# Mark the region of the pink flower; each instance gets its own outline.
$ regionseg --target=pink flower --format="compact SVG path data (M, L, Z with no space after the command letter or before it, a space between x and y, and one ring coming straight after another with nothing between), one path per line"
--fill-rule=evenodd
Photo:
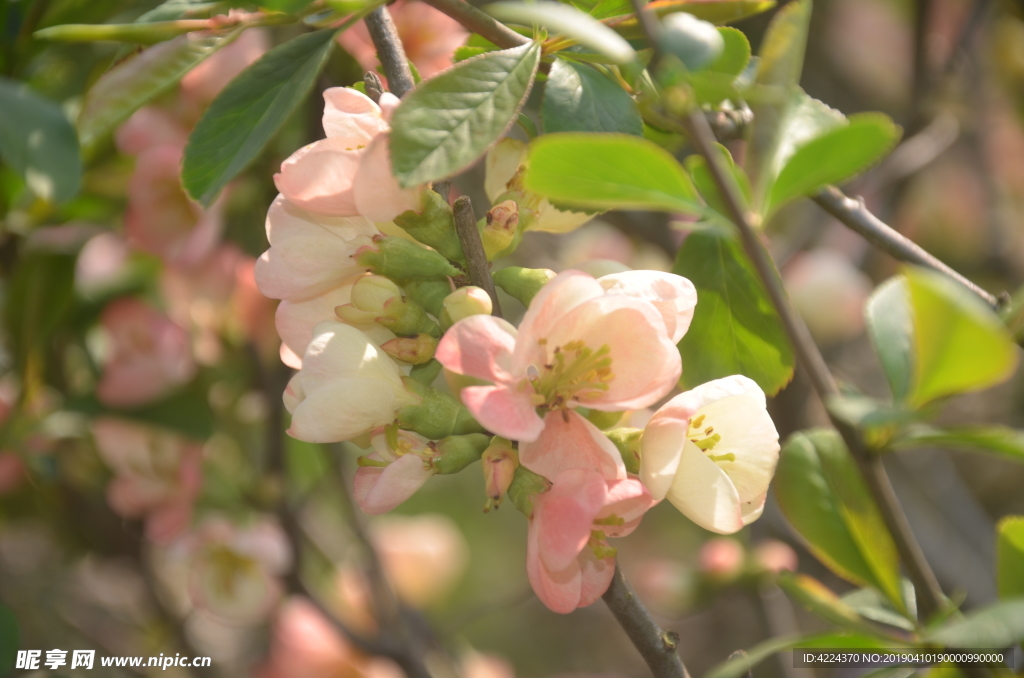
M413 495L435 472L429 465L434 452L426 439L412 432L401 430L397 431L391 443L384 428L374 431L371 441L373 452L360 460L360 466L354 476L354 496L361 509L369 515L377 515L389 512Z
M232 298L233 311L231 315L235 317L244 337L255 346L262 357L277 354L281 343L274 325L274 318L277 306L274 301L261 294L256 283L255 272L256 260L246 257L235 270L236 283Z
M297 206L315 213L341 217L363 216L375 222L386 222L405 211L419 208L420 189L401 189L392 174L389 152L388 117L399 101L393 95L383 94L380 106L363 94L351 88L332 88L324 91L325 105L323 124L327 138L313 143L297 151L282 164L281 171L274 178L276 186L286 198Z
M420 514L413 516L394 515L374 520L370 526L370 536L380 556L386 573L399 596L405 603L421 609L444 597L465 573L469 559L469 547L458 527L452 519L440 514Z
M452 65L452 55L455 49L463 44L468 36L467 32L459 23L433 8L425 4L408 0L398 0L386 7L393 19L407 56L413 63L423 78L428 78ZM379 61L364 21L360 21L338 37L338 43L358 61L363 70L376 72Z
M159 544L167 544L186 529L191 520L193 503L198 495L202 481L201 469L202 459L201 448L169 433L126 421L106 417L94 421L93 431L99 455L116 474L107 489L108 502L113 510L123 517L134 518L145 517L147 537Z
M171 112L157 106L145 106L137 111L118 128L115 137L116 144L121 153L128 155L138 155L150 149L162 146L183 149L187 142L189 131L185 124Z
M273 627L269 660L257 674L261 678L308 678L312 676L339 676L347 674L355 657L352 649L334 628L307 599L296 597L288 600L282 605Z
M634 530L643 514L653 502L646 488L635 478L608 481L601 473L590 469L571 468L555 476L550 489L533 497L533 511L530 520L527 550L527 571L532 588L548 608L559 613L567 613L595 602L607 589L614 573L616 551L606 543L608 538L625 536Z
M463 319L451 327L438 346L436 357L451 372L488 381L493 385L465 387L461 392L462 401L484 427L505 438L528 442L537 440L549 420L571 420L566 409L581 406L603 411L620 411L645 407L659 400L674 387L681 373L681 360L675 344L688 328L697 296L691 283L681 276L647 271L626 272L598 280L580 271L566 271L552 279L534 298L518 330L509 323L492 316L476 315Z
M0 451L0 496L13 492L21 485L26 476L26 468L19 455L14 452L4 451Z
M223 199L209 209L204 209L185 194L180 182L181 146L162 145L147 149L138 156L135 169L128 186L128 201L125 213L125 230L130 242L139 249L158 256L171 263L182 264L194 264L207 255L218 241L222 228L221 206Z
M196 366L191 354L188 333L163 314L135 298L121 298L107 305L101 316L100 322L107 335L109 344L101 378L96 391L98 400L111 407L131 407L146 404L162 396L175 387L189 382L195 374Z
M75 279L76 285L84 294L94 294L111 288L124 276L129 253L127 245L120 235L110 232L103 232L89 239L83 247L76 261Z
M864 328L863 308L873 288L872 280L856 267L846 255L833 249L819 248L814 250L799 253L784 267L783 276L791 302L804 319L815 338L822 343L836 343L857 336Z
M743 547L735 539L719 537L706 541L701 547L698 558L700 569L705 573L716 578L731 579L739 575L744 565L745 555Z

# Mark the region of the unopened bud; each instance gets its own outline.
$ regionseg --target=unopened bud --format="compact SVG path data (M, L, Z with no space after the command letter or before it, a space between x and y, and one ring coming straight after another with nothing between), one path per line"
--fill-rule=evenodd
M493 275L495 284L507 293L527 306L539 290L548 282L555 277L555 273L549 269L532 269L512 266L504 268Z
M488 512L499 507L503 495L509 490L519 466L518 455L511 442L505 438L494 437L482 456L482 463L485 485L485 489L488 499L485 505L484 512Z
M428 386L412 378L407 377L402 379L406 389L420 398L418 403L402 407L397 413L397 418L401 428L414 431L427 438L436 440L453 435L463 435L473 433L481 433L484 429L461 403L451 395Z
M484 219L484 226L481 230L481 236L487 259L492 260L506 251L516 239L519 223L519 210L518 203L513 200L506 200L494 205L487 213Z
M404 238L379 235L373 238L374 243L360 248L353 256L360 265L369 268L375 273L402 282L419 278L434 279L459 276L461 271L452 265L443 255Z
M442 329L446 330L461 319L474 315L491 315L493 308L492 300L489 295L481 288L473 286L467 286L458 289L447 296L443 302L443 309L440 321Z
M523 466L519 466L516 470L512 482L507 491L508 496L513 505L528 518L532 517L533 507L533 500L536 495L547 491L551 487L551 483L546 478L527 469Z
M423 191L421 199L420 211L410 210L394 218L394 223L412 236L418 241L431 247L448 259L456 261L464 261L464 255L454 224L453 210L445 198L432 191Z
M399 287L390 279L379 275L368 275L361 278L353 285L351 293L351 302L353 306L362 311L379 316L384 314L386 305L394 299L402 299L402 293Z
M438 343L436 339L425 333L421 333L414 337L400 337L387 341L381 345L381 349L396 359L414 365L424 364L432 359Z
M721 580L731 580L740 574L744 564L745 554L743 548L736 540L722 537L717 537L709 540L702 545L698 557L700 569L709 576Z
M402 337L414 337L422 333L439 336L440 331L436 323L428 317L424 309L411 300L403 298L397 298L389 301L385 306L383 315L376 319L377 323Z
M622 420L625 413L620 411L616 412L608 412L590 409L586 414L586 418L599 429L604 430L610 429L618 424Z
M638 474L640 470L640 463L641 459L640 452L641 441L643 434L643 429L633 428L620 428L606 432L606 435L617 448L629 473Z
M449 436L440 440L434 445L435 453L431 459L431 466L437 473L442 475L458 473L481 458L482 454L488 446L490 439L487 435L479 433Z
M439 318L443 308L443 301L452 291L452 286L449 280L417 280L404 283L403 287L408 297L419 304L429 313Z

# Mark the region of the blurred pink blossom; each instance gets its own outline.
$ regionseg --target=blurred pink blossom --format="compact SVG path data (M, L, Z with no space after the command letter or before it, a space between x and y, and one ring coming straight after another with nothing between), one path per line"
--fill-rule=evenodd
M454 50L465 42L469 34L458 22L426 4L409 0L397 0L386 7L393 19L407 56L423 78L427 78L452 65L452 57ZM363 70L376 72L379 64L375 49L363 20L338 36L338 43L358 61Z
M101 315L100 321L109 343L96 393L101 402L111 407L132 407L146 404L162 396L175 387L188 383L196 373L196 366L191 354L188 333L163 314L136 298L121 298L108 304Z
M13 492L20 486L25 479L27 471L19 455L9 451L0 451L0 496Z
M700 569L706 574L723 579L730 579L740 574L744 565L745 553L742 545L734 539L720 537L709 540L702 544L698 557Z
M799 563L798 555L793 548L784 542L774 539L767 539L757 544L752 551L752 557L757 566L764 571L777 574L783 571L796 571Z
M242 71L261 57L269 48L269 36L264 29L257 28L247 30L232 43L220 49L186 74L181 80L180 85L182 94L186 101L198 108L204 108Z
M873 288L870 278L854 266L848 257L838 251L822 248L799 253L784 267L783 276L791 301L796 309L804 319L815 338L824 343L835 343L855 337L864 329L863 308Z
M76 261L75 277L77 286L86 293L104 288L116 282L123 273L130 253L127 244L120 235L112 232L103 232L89 239L83 247Z
M187 141L189 131L185 123L177 116L166 109L154 106L146 106L138 110L124 123L119 127L115 135L115 139L119 152L128 155L138 155L148 150L162 146L183 149Z
M399 430L396 436L396 446L392 447L384 428L378 428L371 437L372 452L362 459L354 477L354 496L361 509L369 515L377 515L389 512L412 496L436 472L431 467L429 461L434 452L425 438L409 431Z

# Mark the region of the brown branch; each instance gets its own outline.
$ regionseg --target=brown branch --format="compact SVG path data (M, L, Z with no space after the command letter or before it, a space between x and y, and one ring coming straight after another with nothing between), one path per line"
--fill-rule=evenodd
M957 281L979 297L992 307L998 307L998 299L938 259L885 223L869 211L862 201L850 198L837 188L828 186L812 198L823 209L846 226L859 234L872 244L898 260L935 270Z
M367 15L365 21L380 61L391 92L400 98L414 87L414 82L408 61L394 23L389 13L382 5Z
M514 31L484 12L463 0L423 0L429 5L454 19L470 31L478 34L499 47L506 49L525 44L531 40Z
M609 588L602 597L608 607L633 644L640 653L650 669L654 678L690 678L688 673L677 651L679 638L675 633L662 630L648 611L616 564L615 572Z
M454 221L458 237L467 261L467 271L472 284L485 290L491 298L493 307L492 314L498 317L502 316L495 286L490 271L490 265L487 259L474 213L471 200L468 196L460 196L453 204Z

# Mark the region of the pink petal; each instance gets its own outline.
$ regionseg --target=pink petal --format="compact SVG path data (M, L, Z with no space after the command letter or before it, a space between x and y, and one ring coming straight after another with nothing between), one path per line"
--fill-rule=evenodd
M520 461L526 468L549 479L553 479L561 473L570 469L586 469L600 473L607 480L625 479L626 475L625 466L617 449L605 435L590 422L572 410L550 412L544 417L542 433L532 441L520 442Z
M543 364L547 357L547 352L539 342L547 339L554 329L572 309L588 300L604 296L604 291L592 276L582 272L570 270L559 274L549 282L535 295L519 327L519 332L514 357L515 373L524 373L529 365ZM555 345L551 345L548 349L553 350Z
M419 210L422 186L402 190L392 172L388 135L381 135L368 146L360 161L353 183L354 202L358 213L374 222L387 222L409 210Z
M425 467L424 460L413 454L406 454L385 467L359 467L354 478L354 495L361 509L369 515L377 515L389 512L412 496L435 472Z
M586 469L570 469L555 477L551 488L535 499L533 521L530 528L538 533L539 556L546 569L554 571L565 570L590 540L593 523L605 501L605 481L599 473Z
M544 422L536 413L535 408L527 395L503 386L468 386L461 391L461 400L484 428L498 435L512 440L527 441L535 440L544 428Z
M488 315L474 315L458 321L447 331L436 349L435 358L446 368L456 373L498 383L504 383L514 380L510 370L511 357L515 348L517 332L516 328L505 320Z
M281 172L274 176L275 185L287 199L302 208L318 213L339 216L355 216L359 214L356 208L352 188L356 173L362 157L362 151L352 146L349 140L341 137L320 140L300 149L281 164Z
M547 607L556 613L567 614L575 610L579 604L582 581L582 574L576 558L563 571L553 572L546 569L541 561L538 531L531 526L528 533L527 556L527 573L531 586L536 594Z
M368 97L355 89L344 87L332 87L323 92L325 103L323 118L323 127L328 138L339 137L355 141L364 146L369 144L379 134L388 131L389 127L383 118L380 107Z
M691 443L684 446L680 459L678 472L667 499L693 522L707 530L721 534L733 534L744 526L741 502L735 486L719 465L709 459L705 453Z
M598 515L598 519L616 516L625 522L620 525L607 525L600 528L609 537L620 537L628 535L636 528L645 512L656 503L647 488L637 479L631 477L626 479L609 483L605 500L605 505Z
M603 276L597 280L609 294L622 294L647 300L652 303L661 314L672 342L677 344L685 334L692 320L697 300L697 294L694 286L687 278L666 272L646 271L629 271Z
M178 500L162 506L153 512L147 517L145 529L147 537L156 544L161 545L169 544L186 530L191 522L192 514L192 505L190 501L184 500Z
M578 559L582 575L579 607L585 607L597 601L607 590L610 585L614 575L615 563L615 558L611 557L599 560L588 547L581 553Z
M335 307L351 302L351 281L345 281L340 285L320 295L301 301L284 300L278 305L275 315L275 323L277 331L283 342L296 356L302 355L313 338L313 328L319 323L326 320L336 320ZM302 366L300 357L298 366Z

